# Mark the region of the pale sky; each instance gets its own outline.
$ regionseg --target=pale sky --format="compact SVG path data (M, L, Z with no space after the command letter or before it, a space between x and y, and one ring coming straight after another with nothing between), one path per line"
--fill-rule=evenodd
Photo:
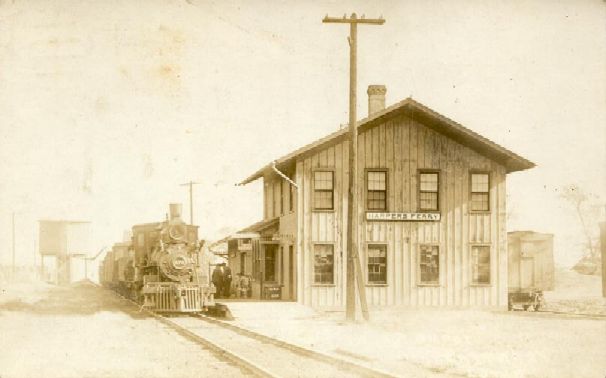
M227 1L1 1L0 7L0 264L10 264L11 212L17 213L17 264L32 263L38 219L75 219L93 221L95 250L119 240L132 224L162 220L169 202L183 202L187 221L188 191L179 185L191 179L203 183L195 188L195 218L203 237L220 238L226 228L238 229L262 218L261 182L241 188L233 185L270 161L331 132L348 120L348 27L322 24L323 15L339 16L353 12L386 19L385 25L359 27L358 113L361 119L367 114L366 89L369 84L386 84L388 106L409 96L536 163L538 168L508 176L509 230L528 229L556 233L556 259L559 264L570 265L581 255L579 230L569 206L558 197L557 188L574 183L604 200L606 183L606 3L602 1L386 1L361 2Z

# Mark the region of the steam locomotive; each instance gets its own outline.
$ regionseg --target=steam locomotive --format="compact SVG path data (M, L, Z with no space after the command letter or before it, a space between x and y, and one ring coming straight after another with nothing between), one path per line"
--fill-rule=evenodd
M181 204L169 204L170 216L163 222L140 224L132 226L132 237L130 241L114 244L112 250L108 252L100 266L99 274L100 282L103 286L110 288L156 312L175 313L189 313L206 311L215 305L214 300L215 287L210 283L208 269L204 269L202 247L204 242L198 240L198 226L188 225L181 219Z

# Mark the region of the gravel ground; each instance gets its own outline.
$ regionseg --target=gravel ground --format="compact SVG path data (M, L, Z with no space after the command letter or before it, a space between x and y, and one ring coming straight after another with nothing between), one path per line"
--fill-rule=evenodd
M347 324L343 322L344 313L328 313L285 318L277 311L259 309L262 304L240 303L231 306L238 325L309 348L385 370L404 377L437 375L478 377L604 377L606 372L606 320L596 320L545 315L538 313L487 312L470 310L392 309L371 312L370 323ZM424 373L410 375L410 365L425 369Z
M342 322L343 312L321 313L295 303L275 302L238 302L229 304L238 325L297 344L407 377L454 376L483 377L606 377L606 320L577 318L528 312L497 312L394 308L371 311L371 322L350 324ZM119 300L111 293L86 284L63 288L39 284L0 285L0 373L0 377L191 377L239 376L243 373L220 361L213 355ZM546 296L552 306L570 306L579 310L601 313L605 303L599 292L598 277L587 277L560 270L556 277L557 290ZM585 303L596 303L589 309Z
M429 376L434 373L456 376L483 377L606 377L606 319L593 319L529 312L490 312L486 311L390 308L372 311L370 323L350 324L343 322L344 316L342 312L322 313L294 303L263 302L259 303L229 303L237 325L310 348L390 371L401 376ZM547 299L554 308L563 309L565 304L577 312L602 313L606 301L601 297L600 277L588 277L562 270L556 273L556 291L549 293ZM411 365L424 369L426 373L409 375Z
M546 304L545 309L550 310L589 314L597 314L606 315L606 299L602 295L602 277L598 275L584 275L572 270L559 268L555 273L555 290L550 292L545 293Z
M135 307L120 300L113 294L89 284L78 284L67 287L56 287L43 284L23 284L0 285L0 374L1 378L20 377L50 378L59 377L212 377L218 376L229 377L243 376L242 371L220 360L209 351L180 336L157 321L138 312Z

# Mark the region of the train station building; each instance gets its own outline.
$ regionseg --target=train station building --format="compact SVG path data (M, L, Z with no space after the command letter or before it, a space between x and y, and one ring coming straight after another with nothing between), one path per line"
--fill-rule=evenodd
M368 90L369 116L357 122L358 150L357 214L359 255L368 303L371 307L386 306L507 307L507 285L506 174L533 168L533 163L410 98L385 108L385 86L370 86ZM348 129L344 128L271 162L240 182L244 185L259 179L263 180L263 220L231 236L228 249L232 273L250 277L253 297L296 301L309 306L323 308L345 308L346 246L348 186Z

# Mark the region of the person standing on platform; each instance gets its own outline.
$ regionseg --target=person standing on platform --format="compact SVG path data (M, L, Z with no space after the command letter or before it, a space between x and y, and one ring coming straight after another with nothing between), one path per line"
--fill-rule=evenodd
M232 275L230 267L228 266L224 263L223 266L223 294L225 298L230 298L231 292Z
M222 294L223 288L223 276L224 276L220 265L215 265L215 267L212 273L212 282L214 285L216 289L215 298L220 298Z

